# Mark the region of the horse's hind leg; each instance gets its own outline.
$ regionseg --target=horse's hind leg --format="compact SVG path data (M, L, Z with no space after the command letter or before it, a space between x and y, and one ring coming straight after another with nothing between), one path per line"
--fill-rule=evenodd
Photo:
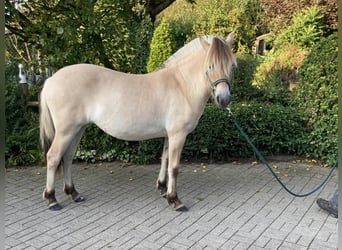
M84 132L85 128L82 128L76 135L68 147L64 154L63 158L62 166L63 164L64 180L64 191L67 195L71 195L71 198L76 202L81 202L85 200L84 197L79 194L75 189L72 177L72 170L71 168L73 159L78 145L81 139Z
M168 155L168 138L167 136L164 140L164 144L163 149L161 163L161 167L158 178L157 183L157 188L160 192L160 195L164 198L166 198L167 188L167 173Z
M48 200L48 208L51 210L60 210L62 207L58 203L55 197L55 177L57 170L59 170L61 166L61 161L64 154L70 142L74 138L71 135L67 136L60 135L59 133L56 133L53 141L49 150L46 155L47 167L47 178L46 187L43 194L43 197Z

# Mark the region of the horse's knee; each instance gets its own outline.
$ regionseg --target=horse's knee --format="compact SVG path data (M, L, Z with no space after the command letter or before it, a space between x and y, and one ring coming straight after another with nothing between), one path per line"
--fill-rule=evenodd
M57 170L60 165L61 161L61 157L59 157L51 153L49 153L46 155L47 167L50 170Z

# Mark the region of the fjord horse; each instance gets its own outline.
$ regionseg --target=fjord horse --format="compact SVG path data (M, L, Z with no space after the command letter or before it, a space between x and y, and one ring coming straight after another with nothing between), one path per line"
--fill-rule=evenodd
M194 130L204 110L206 104L211 94L219 107L225 108L230 103L230 80L233 66L237 63L232 51L233 36L232 32L226 39L213 36L203 36L193 40L175 53L158 69L151 73L138 75L119 72L91 64L77 64L62 68L46 81L41 93L40 104L40 139L46 155L47 171L46 185L43 196L48 202L48 208L52 210L58 210L62 208L58 203L55 197L55 177L57 170L63 170L64 180L64 192L77 202L85 201L83 197L76 190L72 179L71 166L73 158L86 126L91 123L95 124L105 132L116 138L124 140L143 140L160 137L165 138L161 163L161 167L157 182L157 187L164 198L179 212L187 209L177 196L176 187L176 182L181 154L187 135Z

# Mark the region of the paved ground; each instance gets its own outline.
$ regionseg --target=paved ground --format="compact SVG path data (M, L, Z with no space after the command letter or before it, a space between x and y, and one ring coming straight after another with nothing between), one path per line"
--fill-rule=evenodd
M42 193L45 183L45 168L9 169L6 174L6 213L5 217L6 249L187 249L337 249L337 219L320 210L315 201L317 197L329 198L337 187L337 170L324 188L317 193L306 198L295 198L286 193L275 181L267 169L261 164L248 163L210 164L183 164L178 180L178 190L179 196L190 210L185 213L178 213L169 208L165 199L160 198L155 186L159 165L135 166L123 166L119 162L93 165L78 164L74 166L74 177L77 189L88 199L82 204L75 204L62 193L62 181L58 179L56 192L57 198L64 207L61 211L53 212L46 209L46 202L42 200ZM328 169L319 167L307 162L296 163L292 162L271 163L291 190L302 193L310 190L322 180Z

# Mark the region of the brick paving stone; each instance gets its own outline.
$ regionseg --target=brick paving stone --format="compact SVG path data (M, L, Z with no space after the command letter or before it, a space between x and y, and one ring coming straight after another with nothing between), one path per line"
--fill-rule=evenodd
M265 249L278 249L282 243L282 241L278 239L275 239L271 238L269 242L266 244Z
M286 242L285 242L277 249L282 250L307 250L307 247L292 243Z
M64 208L60 212L49 211L42 197L45 181L46 168L39 167L15 169L9 169L6 174L5 197L5 249L64 249L160 249L164 250L179 249L248 249L252 250L267 249L313 249L337 249L337 219L320 210L315 201L318 197L329 198L337 187L337 177L336 173L318 193L305 198L295 198L286 193L273 178L265 167L259 164L253 166L249 163L237 164L206 164L206 172L202 172L200 164L182 164L177 185L179 196L189 209L188 213L179 213L170 208L165 199L160 198L155 186L159 165L122 166L119 162L98 164L75 164L73 172L76 187L86 198L86 202L79 204L75 203L62 192L63 179L58 177L56 183L56 196ZM275 162L279 170L288 173L287 177L282 177L289 188L301 193L305 192L316 186L325 176L327 169L312 165L310 171L306 170L307 163Z
M172 247L172 244L178 244L184 248L187 249L191 248L196 242L196 241L185 238L181 236L176 236L165 245L167 247Z
M266 247L266 246L269 242L272 239L266 236L261 236L257 238L256 237L255 243L254 241L253 246L262 247L262 248Z
M39 250L50 250L55 249L61 246L62 245L64 244L60 241L62 240L54 241L56 240L53 240L51 241L46 245L40 248L42 249ZM66 244L68 243L63 243Z

